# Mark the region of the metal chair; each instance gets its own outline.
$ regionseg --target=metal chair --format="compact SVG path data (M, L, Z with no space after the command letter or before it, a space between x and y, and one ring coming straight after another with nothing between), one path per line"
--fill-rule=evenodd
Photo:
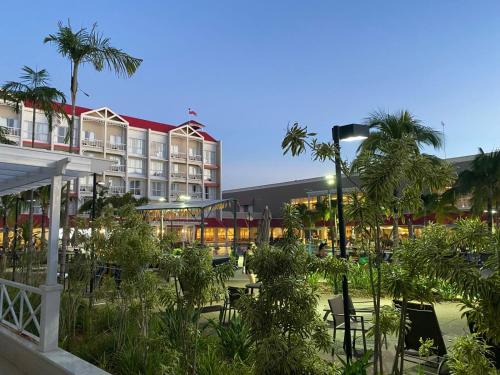
M407 317L410 321L408 330L405 334L405 361L415 364L433 368L437 374L447 374L447 369L445 364L447 351L437 317L433 305L408 302L406 307ZM429 339L433 340L434 345L431 349L432 355L424 359L419 357L420 339L424 340ZM394 303L397 308L401 308L402 302L395 300Z
M328 300L329 305L333 320L333 341L335 342L336 338L337 330L345 330L345 319L343 303L343 299L340 295ZM354 333L353 338L353 349L355 349L356 335L360 331L363 343L363 349L365 353L367 350L366 337L366 333L371 326L371 324L365 322L364 316L354 314L350 314L350 330ZM332 356L334 353L334 348L332 348ZM346 344L344 341L343 345L344 349Z
M242 288L234 287L228 287L227 292L228 292L225 299L223 309L221 322L224 323L226 322L226 314L228 317L228 323L231 319L231 311L233 311L233 317L238 309L238 302L241 296L246 293L246 289Z

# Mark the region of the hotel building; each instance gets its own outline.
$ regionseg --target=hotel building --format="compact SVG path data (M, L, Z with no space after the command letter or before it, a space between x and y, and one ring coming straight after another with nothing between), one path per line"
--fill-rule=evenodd
M203 130L205 125L193 120L177 125L166 124L118 114L107 107L96 109L77 107L73 140L73 153L112 160L115 164L97 179L104 183L109 195L119 195L129 192L136 198L146 197L151 201L176 201L182 196L187 196L192 200L221 199L221 143ZM0 102L0 126L6 129L9 139L21 148L32 147L32 124L33 108L22 105L18 113L7 103ZM35 123L35 147L55 151L69 151L68 120L56 120L50 133L48 122L43 113L37 111ZM72 185L72 199L71 213L76 213L77 208L86 200L92 198L93 182L91 176L77 181ZM65 109L69 116L72 111L68 104Z

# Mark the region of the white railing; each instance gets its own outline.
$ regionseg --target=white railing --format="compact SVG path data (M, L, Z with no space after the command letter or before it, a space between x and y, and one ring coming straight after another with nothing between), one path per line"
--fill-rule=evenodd
M178 172L172 172L171 175L172 178L176 178L185 179L186 177L186 173Z
M152 170L151 172L151 176L162 177L166 176L164 171L156 170Z
M171 158L174 159L184 159L182 160L186 159L186 153L171 153Z
M202 174L189 174L189 179L192 180L201 180L202 178Z
M109 171L114 172L125 172L126 168L126 166L121 164L115 164L117 165L112 165L109 170Z
M4 279L0 279L0 324L16 331L19 335L26 336L37 342L40 340L40 313L42 301L42 291L38 288L10 281Z
M121 144L108 142L107 141L106 148L110 150L125 151L126 147L126 145L125 144Z
M80 187L80 192L85 193L92 193L93 189L93 186L91 185L85 184L81 184Z
M123 186L110 186L109 189L109 193L112 195L116 195L125 194L125 187Z
M194 193L190 194L190 198L193 200L201 200L203 195L201 192L199 193Z
M12 136L20 137L21 133L21 129L19 128L6 127L2 126L2 127L5 131L7 135Z
M202 160L202 156L200 155L189 155L189 160L192 161L201 162Z
M178 198L181 196L185 196L186 194L186 192L174 190L173 189L170 193L170 197L173 198L177 199Z
M94 139L82 139L82 146L92 148L102 148L104 143L102 140Z

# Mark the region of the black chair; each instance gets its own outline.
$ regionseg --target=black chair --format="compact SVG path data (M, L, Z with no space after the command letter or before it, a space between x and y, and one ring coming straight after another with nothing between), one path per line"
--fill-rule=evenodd
M405 335L405 361L416 364L436 369L438 374L447 374L446 361L446 356L447 352L443 337L433 305L408 302L406 310L407 317L410 322L409 327ZM419 349L421 345L420 339L425 340L429 339L433 341L434 345L431 349L431 355L426 359L419 357ZM403 302L395 300L394 303L397 308L401 309Z
M246 289L242 288L234 287L228 287L227 293L224 304L223 308L222 319L222 323L226 323L226 315L228 318L228 323L231 319L231 313L233 310L233 317L238 309L238 302L241 296L246 293Z
M202 306L199 310L200 314L218 312L219 314L219 322L222 322L224 306L219 304L212 304L213 301L210 301L210 305ZM183 287L183 283L181 279L176 277L175 278L179 283L180 289L183 294L185 293L185 288Z
M335 342L336 338L337 330L345 330L345 317L344 313L343 300L342 296L338 295L333 298L328 300L329 305L333 320L332 322L333 330L333 341ZM366 333L371 326L371 324L365 322L364 316L354 314L350 314L350 329L353 333L353 348L355 353L355 345L357 333L360 331L363 343L363 349L365 353L367 350L366 337ZM332 356L334 353L334 346L332 349ZM344 341L343 345L344 349L346 344Z

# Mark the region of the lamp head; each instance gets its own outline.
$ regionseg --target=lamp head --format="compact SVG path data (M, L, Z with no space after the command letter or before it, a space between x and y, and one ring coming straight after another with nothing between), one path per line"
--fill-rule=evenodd
M338 126L338 132L339 140L348 141L353 141L366 139L369 135L369 126L360 124L347 124L349 125ZM335 133L334 136L335 139Z

